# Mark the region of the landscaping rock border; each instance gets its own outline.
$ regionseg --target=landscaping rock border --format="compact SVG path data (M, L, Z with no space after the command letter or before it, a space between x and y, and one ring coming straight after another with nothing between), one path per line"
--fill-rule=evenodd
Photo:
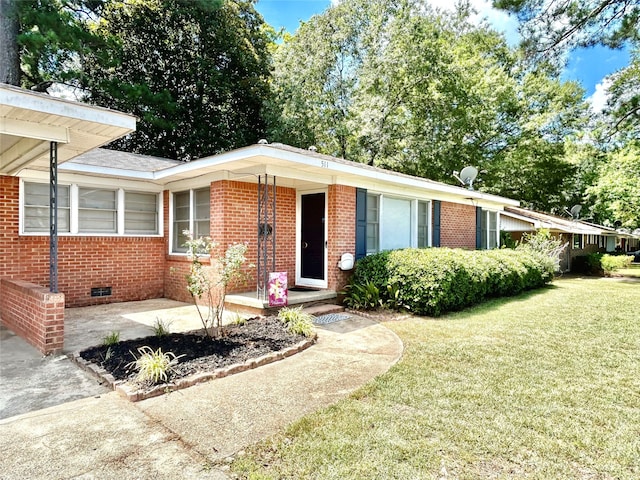
M147 389L142 389L137 385L124 381L118 381L102 367L86 360L81 357L79 351L67 355L70 359L83 369L95 377L102 383L106 384L120 395L130 401L135 402L185 388L217 378L221 378L272 363L286 358L305 350L317 342L317 333L313 336L285 349L269 353L256 358L249 359L244 362L216 369L210 372L200 372L169 383L154 386Z

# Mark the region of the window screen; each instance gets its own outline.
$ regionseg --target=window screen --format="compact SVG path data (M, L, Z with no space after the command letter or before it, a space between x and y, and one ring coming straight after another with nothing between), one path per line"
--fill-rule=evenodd
M117 191L111 190L79 187L78 206L78 231L84 233L117 233Z
M138 234L154 234L158 233L158 195L153 193L147 193L125 192L125 233Z
M24 183L24 232L44 232L48 233L50 231L49 218L49 209L50 187L48 183ZM70 232L70 190L68 185L58 185L58 190L57 194L58 202L58 213L57 217L58 223L58 232Z
M211 235L210 234L210 188L205 188L194 191L194 236L197 238Z
M367 195L367 212L366 216L367 220L366 237L366 247L367 253L374 253L379 251L379 211L380 197L377 195Z
M380 246L381 250L386 250L411 247L411 200L384 197L383 202L381 228L383 233L383 237L380 242Z
M180 252L186 252L186 247L183 246L186 241L186 237L182 234L184 230L189 230L190 200L190 191L175 193L173 199L173 251Z
M429 232L428 225L428 219L429 203L427 202L419 201L418 204L417 235L417 245L420 249L428 246L428 236Z

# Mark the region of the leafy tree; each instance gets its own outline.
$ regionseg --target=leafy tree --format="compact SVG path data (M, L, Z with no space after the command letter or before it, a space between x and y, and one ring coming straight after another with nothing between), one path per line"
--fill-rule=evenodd
M516 14L521 23L521 31L527 51L535 57L543 56L549 59L559 51L573 48L577 46L590 46L601 44L620 49L626 41L637 42L640 38L639 28L640 22L640 2L636 0L493 0L494 6Z
M612 134L617 134L618 140L627 138L639 140L640 138L640 46L632 51L630 64L624 68L610 76L611 83L608 89L609 95L607 113L609 117L609 121L612 125L609 130Z
M639 138L640 112L640 62L637 49L640 48L640 0L493 0L494 6L515 13L521 22L521 33L525 50L534 61L541 60L558 63L567 57L563 54L576 47L587 47L600 44L613 48L634 47L631 64L612 76L611 95L609 114L610 127L609 138L622 130L622 137Z
M134 114L139 118L137 131L110 146L122 150L187 160L256 142L264 129L262 105L268 93L269 56L268 49L270 38L262 18L255 10L251 0L139 0L122 2L111 2L106 5L95 31L103 40L103 46L92 51L83 58L83 84L90 92L90 101Z
M279 118L270 134L271 139L305 147L314 144L325 153L432 179L453 182L452 172L466 165L474 165L486 171L482 188L490 192L511 196L539 209L561 209L565 204L565 184L575 168L564 160L564 143L582 124L585 107L582 101L583 92L576 83L560 83L553 68L530 71L523 66L518 52L508 47L503 37L485 26L475 26L468 21L470 11L463 5L454 14L443 14L431 9L423 2L346 0L313 18L280 46L274 58L274 109Z
M601 166L599 178L595 185L587 189L588 198L592 205L592 211L597 222L607 225L618 225L631 229L640 228L640 143L632 142L624 147L610 154L609 161Z
M64 83L71 82L78 78L78 58L101 42L89 29L89 23L95 20L101 11L105 0L0 0L0 28L2 39L0 51L3 56L0 65L0 81L26 87L36 86L44 91L52 81Z

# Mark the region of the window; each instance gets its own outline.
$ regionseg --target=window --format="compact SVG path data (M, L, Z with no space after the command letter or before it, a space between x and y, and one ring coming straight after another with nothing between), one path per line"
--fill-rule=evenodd
M403 199L383 196L382 211L384 213L380 222L382 235L379 242L381 250L389 250L410 247L412 234L411 223L411 200Z
M414 246L424 247L428 246L430 232L429 217L430 202L424 201L418 201L411 199L394 197L377 194L367 194L367 213L366 217L367 223L366 248L367 254L375 253L384 250L406 248Z
M380 195L367 195L367 237L366 235L367 254L374 253L379 251L379 205Z
M487 211L482 213L482 249L493 249L498 247L497 212Z
M157 194L151 193L125 192L125 225L124 227L125 233L142 234L152 234L158 232L158 217L157 204L158 206Z
M122 189L95 188L73 184L71 185L58 185L58 233L112 235L157 235L160 230L160 196L156 193L126 191ZM49 183L25 182L23 184L22 232L49 234Z
M573 237L572 248L577 249L582 249L583 247L583 241L582 234L573 234Z
M24 183L24 231L31 233L49 233L50 229L49 205L50 193L50 187L48 183ZM58 185L57 197L58 199L58 213L57 217L58 223L57 227L59 232L70 232L70 190L68 185Z
M418 202L417 237L417 246L420 248L428 247L429 227L429 202L420 201Z
M186 238L183 233L184 230L192 231L196 238L210 235L210 188L208 187L202 189L179 192L173 194L173 212L172 251L178 253L186 253L187 249L184 245Z
M78 231L82 233L117 233L117 190L109 190L79 187L78 196Z

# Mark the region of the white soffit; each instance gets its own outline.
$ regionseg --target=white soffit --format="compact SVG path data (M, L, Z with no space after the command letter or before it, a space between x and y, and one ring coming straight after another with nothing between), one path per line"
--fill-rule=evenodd
M43 170L49 169L49 155L50 141L58 142L58 163L62 163L78 155L108 143L129 133L135 131L136 118L121 112L52 97L46 94L33 92L9 85L0 84L0 174L9 175L16 175L24 168Z

